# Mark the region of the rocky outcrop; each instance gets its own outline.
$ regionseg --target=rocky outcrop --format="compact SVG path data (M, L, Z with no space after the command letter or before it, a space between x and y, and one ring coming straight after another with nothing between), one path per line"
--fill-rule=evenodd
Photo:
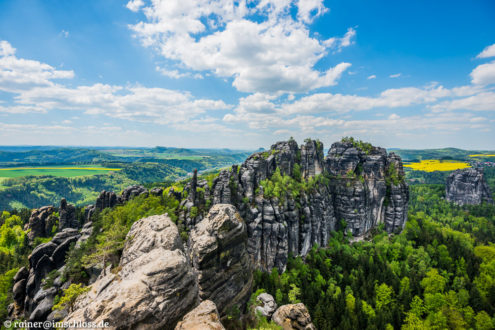
M160 187L155 187L150 190L150 194L154 196L162 196L164 189Z
M28 237L30 242L33 242L36 237L47 237L52 231L53 226L55 225L58 219L54 214L55 210L53 206L45 206L38 209L34 209L31 214L29 221L25 229L29 229Z
M91 290L77 301L74 311L66 317L64 321L84 321L98 322L102 320L112 320L111 329L142 329L173 328L179 319L198 303L198 287L193 269L184 250L177 228L167 215L160 215L142 219L134 223L127 236L127 240L119 265L120 271L115 274L111 273L101 277L91 285Z
M314 244L326 246L332 231L342 229L356 236L363 236L379 224L384 223L386 231L392 233L401 231L407 219L408 188L405 182L401 159L393 153L387 154L385 149L353 141L336 142L332 145L326 158L323 157L323 146L321 142L308 139L300 148L294 140L275 143L270 150L253 154L240 166L235 165L229 170L222 170L210 186L201 186L200 181L188 184L185 188L187 199L182 201L179 219L191 229L205 216L209 205L222 204L231 204L235 206L246 223L248 235L248 249L256 268L270 270L275 267L284 271L289 254L305 256ZM276 189L267 190L267 180L278 180ZM194 186L197 193L191 194Z
M120 197L120 203L124 203L137 196L143 195L147 196L148 194L148 190L142 186L138 185L133 185L124 189Z
M211 300L216 304L221 314L225 315L227 310L234 305L242 305L249 299L253 277L252 273L253 269L247 249L247 233L245 223L233 205L225 204L217 204L211 208L207 217L197 224L191 232L189 242L192 262L198 273L199 296L201 300Z
M79 223L76 219L76 210L73 204L68 204L65 198L62 198L59 211L60 218L59 223L59 230L62 230L66 228L79 228L80 224Z
M275 312L272 317L272 319L276 324L280 326L285 330L316 330L316 327L312 323L310 315L307 309L303 303L299 303L297 304L291 304L280 306Z
M115 193L103 190L98 196L94 205L88 205L85 209L85 217L86 221L90 221L93 214L97 211L101 211L106 208L114 207L116 205L120 202L119 199Z
M205 300L198 306L193 310L184 316L183 320L176 325L175 330L223 330L225 329L221 323L220 324L220 319L215 303L209 300Z
M66 228L55 235L50 242L38 245L32 252L28 258L29 264L29 269L23 267L18 272L14 278L14 288L13 290L15 303L12 318L18 318L22 317L30 321L45 321L53 306L53 301L55 297L64 284L60 280L66 254L72 244L76 242L80 236L79 232L75 229L71 228ZM48 283L47 278L48 274L55 270L60 270L52 276L53 283ZM58 276L58 281L54 278Z
M270 319L277 308L277 305L272 295L265 293L260 293L256 299L256 303L260 305L255 307L255 312L260 313L260 314L268 319Z
M85 217L86 221L91 221L91 218L96 211L101 211L107 208L113 207L119 204L122 204L128 201L134 197L140 195L148 195L148 190L142 186L134 185L135 186L130 186L123 190L122 195L118 196L113 192L103 190L97 198L95 204L89 205L85 208ZM155 193L159 192L161 188L155 188Z
M478 205L484 202L492 204L494 202L489 188L485 180L483 170L482 168L466 168L468 169L457 170L451 173L448 177L446 183L446 200L459 205Z

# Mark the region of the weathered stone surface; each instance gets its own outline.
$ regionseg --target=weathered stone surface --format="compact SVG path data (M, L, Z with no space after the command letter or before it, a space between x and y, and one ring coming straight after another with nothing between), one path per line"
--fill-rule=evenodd
M68 238L63 242L59 245L57 247L54 251L51 257L54 263L57 268L63 265L65 260L66 253L67 253L71 245L77 241L79 237L79 235L71 237Z
M255 311L260 313L268 319L270 319L277 308L277 305L273 296L267 293L261 293L256 299L256 303L261 304L260 306L256 306Z
M142 195L146 195L148 194L148 190L142 186L136 185L128 187L124 189L120 197L121 202L123 203L128 201L136 196Z
M301 172L304 178L314 177L314 176L322 173L324 166L324 156L323 145L321 142L309 139L307 139L301 147L300 154L301 152Z
M42 321L46 320L46 317L51 313L53 305L53 301L54 297L52 296L48 296L42 300L36 307L30 315L29 319L28 320L32 322Z
M300 149L293 140L275 143L269 151L254 153L239 167L221 171L204 197L195 195L194 200L189 198L181 202L181 208L187 210L179 214L179 219L191 229L200 221L189 217L191 207L202 205L231 204L235 206L246 223L248 235L248 250L253 259L255 267L267 270L277 267L280 271L285 269L289 254L305 256L314 244L322 246L327 245L331 232L338 229L345 222L345 229L355 236L363 236L380 223L385 223L385 228L389 233L401 231L407 219L408 189L404 179L404 174L400 157L392 153L388 155L385 149L369 146L364 149L351 142L337 142L332 145L325 160L323 156L323 143L307 139ZM303 180L314 180L313 177L318 176L311 189L298 191L297 196L265 197L261 181L272 177L278 167L282 175L302 176ZM191 197L192 184L184 187Z
M80 236L79 231L76 229L71 228L67 228L59 232L52 238L51 242L57 245L59 245L64 242L69 238L78 237Z
M451 173L448 177L446 183L446 199L451 202L460 205L470 204L471 205L478 205L484 202L492 204L494 202L489 188L484 177L484 173L482 168L466 168L468 169L457 170Z
M75 205L68 204L65 198L62 198L59 211L60 216L59 225L59 230L62 230L66 228L79 228L79 223L76 219L76 213L75 215L76 210L74 206Z
M209 300L205 300L198 306L190 312L184 316L183 320L176 325L175 330L221 330L225 329L220 322L220 318L215 303Z
M85 209L85 221L90 222L91 218L96 211L101 211L106 208L113 207L119 203L120 203L120 200L115 193L103 190L97 198L94 205L88 205Z
M33 268L38 264L39 260L43 258L43 256L50 256L54 252L57 247L57 245L52 242L48 242L48 243L41 244L36 247L29 256L28 259L30 264L30 268Z
M73 312L66 317L64 321L87 321L98 322L102 320L111 320L111 329L147 329L172 328L183 315L197 304L198 290L193 270L187 257L182 248L177 228L167 215L149 217L138 221L132 226L120 263L121 269L116 275L110 274L102 277L92 284L90 291L79 299Z
M25 290L27 281L26 279L22 279L21 281L15 282L15 284L13 287L13 296L14 300L18 305L22 305L24 301L25 295Z
M14 283L19 281L23 279L27 279L29 272L27 268L25 267L21 267L16 274L13 279Z
M316 327L312 324L310 315L307 309L303 303L299 303L297 304L291 304L280 306L275 312L272 317L273 321L280 326L282 326L284 330L316 330Z
M46 290L41 288L43 281L50 272L57 269L64 264L66 254L71 244L77 241L80 235L77 229L71 228L66 228L54 236L50 242L38 245L32 252L28 258L30 266L29 271L25 268L20 269L15 278L19 280L15 281L14 290L14 294L16 302L14 317L24 317L29 320L44 321L47 316L51 311L51 306L48 312L47 307L49 303L53 303L53 299L57 293L56 288L50 288ZM58 287L63 283L58 283Z
M252 278L252 267L250 258L247 251L247 234L245 224L234 206L227 204L217 204L211 208L209 214L191 230L189 242L192 262L198 273L199 296L203 300L212 300L218 308L221 315L224 315L228 308L234 305L243 305L249 298L251 292Z
M155 187L150 190L150 193L155 196L162 196L164 190L162 189L164 188L159 187Z
M29 221L25 229L30 229L30 232L28 234L29 241L32 243L36 237L47 237L56 221L56 216L55 218L53 214L55 210L53 206L45 206L38 209L34 209L31 214Z

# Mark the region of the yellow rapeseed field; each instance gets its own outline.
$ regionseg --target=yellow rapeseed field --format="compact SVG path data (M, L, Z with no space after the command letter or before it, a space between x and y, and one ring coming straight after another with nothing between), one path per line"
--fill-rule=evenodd
M469 157L495 157L495 154L472 154L474 155L469 155Z
M450 171L472 167L469 164L469 163L452 160L422 160L418 162L408 164L404 164L404 167L408 167L414 170L421 171L429 172L440 171Z

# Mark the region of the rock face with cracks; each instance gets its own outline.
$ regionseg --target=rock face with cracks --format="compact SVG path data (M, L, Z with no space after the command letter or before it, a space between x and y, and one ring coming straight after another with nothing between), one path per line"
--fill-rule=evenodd
M285 330L316 330L316 327L312 323L310 315L307 309L303 303L299 303L297 304L291 304L280 306L275 312L272 317L272 319L276 324L280 326Z
M470 204L471 205L478 205L484 202L493 204L492 195L484 177L483 169L479 168L466 168L468 169L457 170L453 172L448 176L446 184L446 199L451 202L460 205Z
M213 301L219 309L221 316L225 314L230 307L237 304L242 305L249 299L253 277L252 273L253 269L247 249L247 233L245 223L233 205L226 204L217 204L210 209L207 217L197 224L190 234L189 242L192 262L198 273L199 296L201 300L207 299Z
M307 139L301 147L293 140L275 143L270 150L254 153L240 166L234 165L231 169L221 171L210 187L195 176L185 188L188 193L187 200L182 201L179 217L189 228L193 228L205 215L191 209L206 209L206 205L231 204L235 206L246 223L248 238L248 249L256 268L269 271L276 266L280 271L285 269L289 254L305 256L313 245L327 246L332 231L343 229L355 236L363 236L382 222L389 233L401 232L407 219L407 209L409 194L400 157L393 153L387 154L385 149L351 141L337 142L332 145L325 159L322 142ZM267 180L273 180L275 174L288 183L287 178L300 182L303 187L291 192L287 186L280 186L277 194L266 194L265 187ZM201 194L191 192L197 189Z
M98 322L102 320L111 320L111 328L118 329L140 329L173 328L179 319L198 303L198 287L196 281L196 276L185 252L176 226L166 214L142 219L134 223L127 237L128 239L123 251L120 263L120 271L116 274L111 273L101 277L91 285L91 290L85 295L79 299L73 312L69 314L65 321L85 321Z
M213 302L209 300L205 300L198 306L193 310L184 316L183 320L176 325L175 330L223 330L225 329L220 322L220 317L217 310L216 306Z

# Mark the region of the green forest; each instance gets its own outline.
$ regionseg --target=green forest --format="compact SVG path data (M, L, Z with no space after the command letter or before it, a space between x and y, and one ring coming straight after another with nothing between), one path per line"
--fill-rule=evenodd
M305 260L300 257L290 259L287 269L282 275L275 269L270 273L256 272L255 277L255 293L268 292L281 304L303 302L308 308L317 329L450 329L490 329L494 328L495 296L495 247L493 243L495 236L495 207L491 205L471 206L463 208L451 204L442 199L444 189L443 185L418 185L410 187L411 193L409 219L403 232L398 235L389 235L378 227L371 240L349 244L344 232L336 232L327 247L320 248L315 245Z

